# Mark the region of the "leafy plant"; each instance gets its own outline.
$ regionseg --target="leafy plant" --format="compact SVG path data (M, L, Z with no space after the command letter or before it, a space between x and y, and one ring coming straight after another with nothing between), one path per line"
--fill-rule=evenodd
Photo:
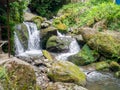
M105 23L107 28L111 30L114 30L112 29L119 31L120 29L119 23L120 17L120 6L119 6L115 4L111 1L107 0L90 0L89 2L85 3L77 3L65 5L62 9L59 10L58 14L62 15L63 13L63 15L67 13L69 13L69 16L67 17L63 20L61 21L70 27L77 27L86 26L93 27L94 25L95 24L100 21L102 20L106 20L106 22Z

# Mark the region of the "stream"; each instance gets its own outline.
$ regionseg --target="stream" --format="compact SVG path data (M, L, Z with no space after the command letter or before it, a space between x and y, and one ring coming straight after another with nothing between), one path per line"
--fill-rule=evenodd
M90 90L120 90L120 79L114 77L112 73L106 72L102 72L94 71L88 74L87 75L87 86L86 87Z
M86 88L88 88L88 90L120 90L120 79L115 78L111 72L102 72L94 71L90 72L89 70L83 69L83 70L87 77L87 83ZM18 36L16 32L14 32L15 43L16 51L16 56L42 56L42 50L40 46L40 37L39 33L41 33L37 30L37 26L33 23L29 22L24 22L24 23L27 27L28 33L29 35L27 49L25 49L20 41ZM77 42L75 38L73 38L70 36L63 35L59 32L56 33L58 33L58 37L60 37L64 38L64 37L72 40L69 46L69 51L65 53L62 53L56 54L55 58L58 60L67 60L67 56L68 57L77 53L80 51L80 47Z

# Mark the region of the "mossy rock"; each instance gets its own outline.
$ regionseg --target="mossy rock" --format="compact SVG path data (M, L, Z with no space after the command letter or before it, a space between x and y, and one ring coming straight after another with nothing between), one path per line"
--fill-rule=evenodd
M111 62L110 63L110 69L115 72L120 70L120 66L117 62L113 61Z
M84 41L88 42L94 35L98 33L98 31L92 28L86 27L82 28L79 28L78 30L79 34L80 32L83 37Z
M100 61L102 62L95 63L95 66L96 70L109 70L110 65L106 62L104 61Z
M45 49L46 49L46 45L47 41L51 36L56 35L57 35L57 29L54 27L49 27L41 30L42 43L42 47Z
M69 50L70 39L69 41L67 38L61 37L53 36L49 38L46 45L47 50L53 52L65 52Z
M14 90L12 89L17 90L35 90L36 88L36 76L34 71L32 67L28 64L26 64L26 63L19 60L17 61L9 61L3 66L4 68L3 67L4 74L3 72L4 76L4 77L0 79L1 83L2 81L2 86L3 86L5 90Z
M98 59L100 55L95 51L90 49L87 45L84 45L81 51L78 53L74 55L69 57L68 60L73 63L79 66L82 65L86 65L94 62Z
M96 50L104 56L109 58L114 57L119 57L120 55L120 36L119 38L120 33L118 32L114 33L116 32L109 32L105 31L107 32L101 32L97 34L93 35L93 37L88 41L88 45L93 49Z
M42 52L45 58L46 57L48 60L52 61L53 59L52 55L46 50L42 50Z
M53 22L53 26L59 30L59 31L64 33L67 32L67 26L60 21L59 19L55 19Z
M41 27L41 24L44 20L42 17L38 16L34 17L30 20L36 24L38 29L42 28Z
M83 85L83 87L86 83L86 77L84 73L80 70L80 68L70 62L66 61L57 61L53 63L52 64L51 68L49 68L48 72L48 76L52 81L59 82L65 82L74 83L79 85Z

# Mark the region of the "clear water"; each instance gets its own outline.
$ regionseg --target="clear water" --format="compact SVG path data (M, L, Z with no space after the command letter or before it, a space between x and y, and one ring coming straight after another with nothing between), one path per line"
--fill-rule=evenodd
M27 27L28 32L29 36L28 45L28 50L39 50L40 48L40 34L38 30L37 31L37 27L36 24L29 22L24 22L24 23Z
M90 90L120 90L120 79L114 77L112 73L104 72L92 71L94 72L92 72L88 74L86 74L87 76L87 86L86 87Z
M24 49L15 31L14 33L15 45L16 49L15 53L18 54L20 54L24 52Z

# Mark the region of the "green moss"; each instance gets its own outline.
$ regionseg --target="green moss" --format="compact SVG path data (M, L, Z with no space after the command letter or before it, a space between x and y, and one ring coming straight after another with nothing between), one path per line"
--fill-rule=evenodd
M42 28L41 27L41 23L42 23L44 19L42 17L38 16L34 17L30 20L32 21L36 24L38 29Z
M99 54L95 51L90 49L87 45L84 45L81 51L77 54L69 57L68 60L77 65L86 65L94 62L99 58Z
M115 73L115 76L118 78L120 78L120 71L119 71Z
M117 62L113 61L110 63L110 66L111 70L115 72L120 70L120 66Z
M109 69L109 64L107 62L103 61L101 62L95 63L95 66L96 70L102 70Z
M3 75L4 73L4 76L5 77L0 78L0 82L1 82L3 87L4 87L5 90L14 90L12 89L19 90L30 90L28 89L34 90L36 87L36 78L34 70L29 66L24 65L20 64L18 64L15 62L10 62L9 65L11 66L6 66L5 69L3 69L2 73ZM3 73L3 70L5 72ZM0 73L1 75L1 70Z
M119 57L120 53L120 43L119 38L118 40L115 36L115 34L114 32L112 36L112 33L106 33L108 32L104 33L105 32L101 33L103 32L99 33L95 35L89 40L88 44L92 49L96 50L102 54L103 55L110 58L111 57Z
M42 46L45 50L46 49L46 45L47 41L51 36L56 35L57 35L57 29L53 27L48 27L48 28L41 30L42 40Z
M50 53L46 50L42 50L43 55L49 60L52 61L53 59L53 58Z
M47 42L46 45L47 50L51 51L52 52L63 52L69 49L68 48L68 47L70 43L70 41L68 40L63 39L53 35L53 36L50 37Z
M55 19L53 22L53 26L57 28L60 32L66 32L67 28L68 27L59 20L60 19Z
M86 77L84 73L82 72L81 72L80 68L73 64L67 61L57 61L53 63L51 68L50 69L48 73L49 78L53 81L54 81L69 82L78 84L79 85L85 85L86 81Z

